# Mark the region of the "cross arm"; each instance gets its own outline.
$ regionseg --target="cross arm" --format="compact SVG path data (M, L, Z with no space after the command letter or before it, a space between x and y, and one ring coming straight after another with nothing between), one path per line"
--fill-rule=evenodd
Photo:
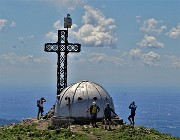
M60 43L62 44L54 43L46 43L45 46L44 51L49 52L59 52L57 51L64 52L80 52L81 50L81 44L75 43L68 43L67 47L66 48L66 43Z

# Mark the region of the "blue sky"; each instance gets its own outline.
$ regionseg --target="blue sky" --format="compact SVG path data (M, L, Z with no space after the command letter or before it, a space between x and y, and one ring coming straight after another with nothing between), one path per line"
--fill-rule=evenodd
M167 87L172 88L180 87L180 0L0 0L0 87L34 87L51 86L56 87L56 69L57 57L56 53L50 53L44 52L44 44L50 42L57 42L57 30L63 29L64 17L69 13L73 21L73 25L69 32L69 42L76 43L80 43L82 47L80 53L68 53L68 84L83 80L89 80L97 83L105 87Z

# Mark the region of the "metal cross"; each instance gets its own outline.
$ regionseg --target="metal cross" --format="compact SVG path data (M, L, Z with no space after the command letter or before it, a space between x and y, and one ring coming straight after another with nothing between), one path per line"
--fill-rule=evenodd
M66 87L67 87L67 54L70 52L80 52L81 48L81 44L75 43L68 43L68 29L66 30L58 30L58 39L57 43L46 43L45 46L44 51L49 52L56 52L58 54L57 67L57 95L59 95L62 90Z

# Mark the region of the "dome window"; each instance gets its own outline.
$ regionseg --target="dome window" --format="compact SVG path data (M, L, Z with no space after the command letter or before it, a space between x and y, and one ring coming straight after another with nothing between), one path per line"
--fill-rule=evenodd
M70 97L66 96L65 99L66 100L70 101Z
M83 100L82 97L78 97L79 102L80 101Z
M92 98L95 100L97 100L97 97Z

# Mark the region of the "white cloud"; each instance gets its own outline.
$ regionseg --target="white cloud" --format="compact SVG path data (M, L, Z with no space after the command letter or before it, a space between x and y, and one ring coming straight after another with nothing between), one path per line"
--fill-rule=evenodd
M54 24L53 26L56 30L60 30L61 29L62 31L63 27L61 24L60 20L57 20Z
M18 39L20 42L20 43L24 45L24 43L25 45L27 41L34 38L34 35L28 35L30 36L18 37Z
M0 31L3 30L6 25L7 21L6 19L0 19Z
M57 31L56 33L51 31L45 35L47 39L48 38L49 38L53 40L53 41L57 41L58 39Z
M142 50L141 50L137 48L135 49L131 49L129 55L134 59L140 59L142 55Z
M136 16L136 22L139 23L141 22L141 16Z
M92 62L105 63L107 59L107 55L103 53L91 53L91 58L89 60Z
M142 59L144 64L148 66L156 66L159 64L156 62L160 61L160 55L152 51L148 52L150 53L144 54L143 53Z
M16 22L14 21L12 21L10 25L10 27L15 27L16 26Z
M168 32L165 34L167 35L171 38L177 39L176 38L180 37L180 23L176 26L178 27L174 27Z
M55 4L55 6L62 7L62 8L66 8L66 10L73 10L77 7L84 5L85 1L83 0L43 0L43 3L45 1Z
M115 33L116 26L115 25L115 20L111 18L107 18L97 9L93 8L89 6L84 6L85 11L85 15L82 18L83 25L80 27L79 27L75 24L73 24L71 30L70 28L70 33L71 37L75 39L76 41L81 43L83 46L90 47L116 47L116 44L118 39ZM47 36L45 37L53 39L55 41L57 41L57 32L55 33L51 31L45 35ZM61 29L63 29L61 24L60 20L59 20L55 22L53 26L56 30Z
M87 58L86 57L86 61L82 61L84 62L91 61L89 62L98 63L104 65L108 64L113 65L117 67L121 67L123 66L130 67L134 66L131 64L135 64L130 60L129 61L127 54L125 57L122 55L120 55L125 53L123 51L121 54L117 53L116 53L112 55L108 55L104 53L89 52ZM146 66L151 66L151 67L155 66L159 66L160 59L160 55L152 51L151 51L147 53L143 53L143 51L137 48L136 49L132 49L128 54L134 60L139 60L135 62L137 63L136 64L140 65L142 64Z
M169 64L171 67L180 69L180 57L175 55L170 55L172 56L166 56L170 61L169 60Z
M0 31L4 29L8 22L6 19L0 19ZM16 22L14 21L13 20L9 26L13 28L14 27L16 26Z
M144 52L144 51L138 48L135 48L128 51L118 51L117 49L113 49L113 50L109 48L110 54L98 52L84 51L86 52L83 51L77 55L78 54L69 54L69 56L71 59L72 60L77 62L75 63L81 63L81 65L86 64L89 62L97 64L99 64L102 66L108 65L114 67L134 68L146 66L144 67L154 67L175 68L179 69L180 67L180 57L176 56L167 56L165 57L169 59L165 59L163 56L162 59L159 53L152 51L148 52ZM131 58L133 59L128 59Z
M178 59L173 60L172 66L175 68L180 68L180 58L176 58Z
M162 42L158 42L156 38L153 36L149 36L146 34L142 40L141 42L137 43L138 45L142 47L155 48L164 48L164 44Z
M82 19L83 19L83 25L76 34L77 39L81 42L82 42L83 46L96 47L115 47L118 39L115 33L116 26L115 25L115 20L111 18L106 18L99 10L89 6L84 6L85 12L85 14Z
M62 21L58 20L53 24L53 28L57 31L55 32L51 31L44 36L47 38L49 38L56 42L58 39L58 34L57 30L65 30L64 25L62 26L61 22ZM72 24L71 28L69 29L70 33L68 36L75 37L76 33L75 30L77 27L77 25L76 24Z
M16 49L17 48L24 47L28 45L28 41L34 38L34 35L27 35L29 36L24 36L18 37L18 44L15 44L11 46L11 48Z
M0 63L16 64L20 63L23 64L37 63L40 64L47 63L49 60L47 58L43 57L37 58L32 55L22 56L18 56L17 54L13 53L7 53L9 54L4 54L0 55Z
M160 34L164 29L165 31L166 27L165 25L159 25L163 22L161 21L159 21L153 18L150 18L146 20L145 19L143 24L141 28L140 26L140 30L147 33L153 33Z
M135 49L130 50L130 54L129 52L130 57L134 60L140 60L137 62L141 62L138 64L144 64L146 66L159 66L159 63L158 63L160 60L160 55L152 51L151 51L147 53L143 53L143 51L137 48Z
M89 55L88 61L95 63L106 64L112 64L118 67L120 66L120 67L125 64L124 60L120 57L116 56L111 56L104 53L100 53L93 52L89 53L90 57Z

